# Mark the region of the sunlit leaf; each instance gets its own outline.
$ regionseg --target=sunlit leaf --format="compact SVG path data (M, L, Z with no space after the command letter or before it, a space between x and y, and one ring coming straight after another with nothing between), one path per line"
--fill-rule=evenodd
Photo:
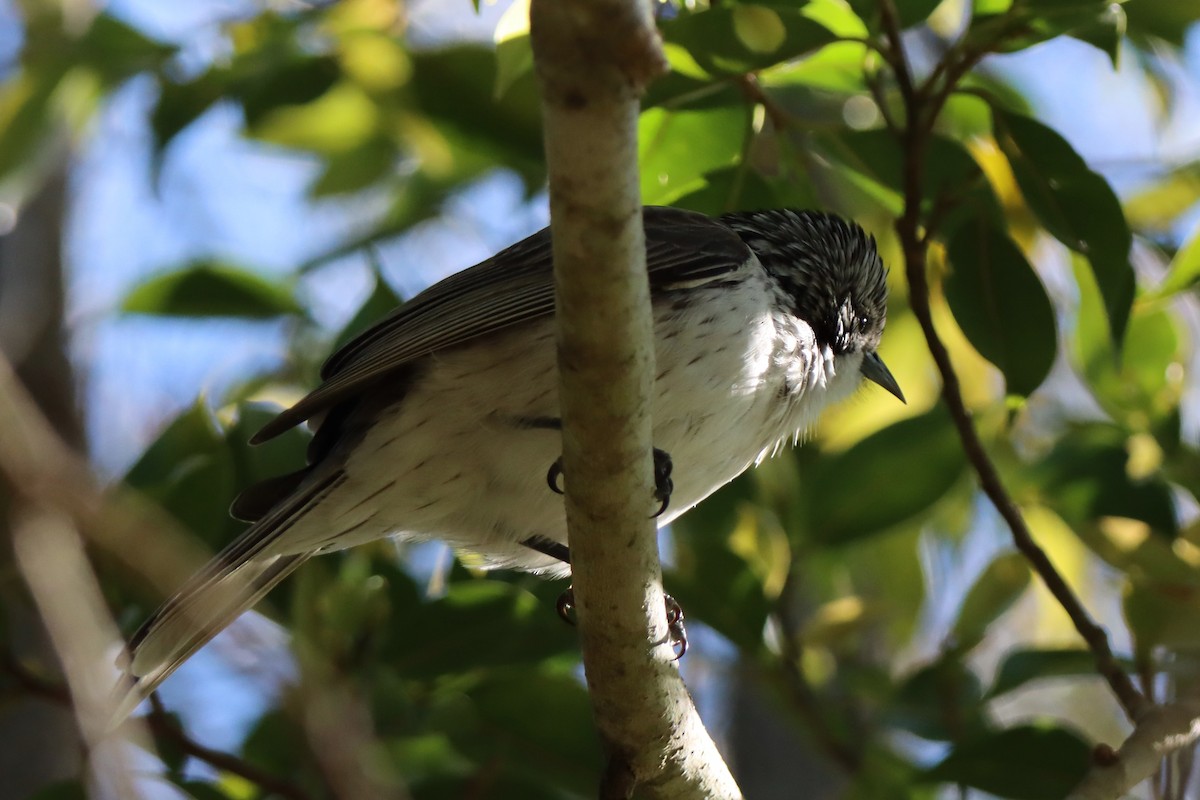
M1147 299L1169 297L1191 288L1200 282L1200 230L1193 233L1173 258L1167 273L1159 285L1149 294Z
M696 190L704 186L704 174L732 165L740 157L743 137L747 131L747 109L738 107L707 110L670 112L660 108L644 111L639 121L639 153L642 200L648 204L665 204L688 192Z
M826 28L804 15L797 9L740 4L732 7L713 6L699 12L685 13L661 26L664 39L668 42L685 48L705 70L714 75L739 74L784 62L816 49L834 40L834 35Z

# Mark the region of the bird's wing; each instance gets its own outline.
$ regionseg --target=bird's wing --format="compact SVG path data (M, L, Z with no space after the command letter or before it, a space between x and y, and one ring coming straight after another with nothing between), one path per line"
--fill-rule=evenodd
M265 441L335 405L422 357L554 313L554 291L550 232L546 228L481 263L445 279L410 300L332 355L322 369L323 384L256 433L253 443ZM647 207L644 211L648 273L653 294L718 281L746 265L752 252L732 229L700 213L665 207Z

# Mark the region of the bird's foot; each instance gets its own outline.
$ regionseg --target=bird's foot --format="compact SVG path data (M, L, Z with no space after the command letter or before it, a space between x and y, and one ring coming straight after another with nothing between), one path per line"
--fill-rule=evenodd
M679 660L686 654L688 647L688 640L684 622L685 616L682 607L670 594L663 594L668 626L668 636L672 649L675 653L675 660ZM568 624L575 626L573 588L569 587L558 598L556 604L556 610L561 619Z
M660 506L653 516L657 517L661 515L667 510L674 487L671 475L673 467L672 459L668 453L658 448L653 448L653 470L655 485L654 498L660 502ZM547 484L552 491L558 494L563 494L563 490L559 484L564 473L561 455L550 467L546 476Z

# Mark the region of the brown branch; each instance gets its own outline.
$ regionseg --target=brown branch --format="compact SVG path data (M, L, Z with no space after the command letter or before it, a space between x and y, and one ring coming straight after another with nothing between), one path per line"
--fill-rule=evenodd
M1130 718L1136 721L1150 705L1116 661L1105 631L1093 619L1034 538L1020 510L1005 487L976 430L962 395L961 387L948 352L935 327L930 306L926 266L928 238L921 225L924 161L932 124L952 89L951 77L958 79L973 62L965 59L956 69L946 71L947 85L926 104L916 89L907 64L893 0L882 0L883 20L908 117L900 134L904 152L904 212L895 224L904 254L912 310L919 323L942 380L942 398L948 408L966 454L980 482L980 486L1010 528L1014 543L1064 610L1094 656L1097 668Z
M235 755L203 745L191 738L171 717L161 703L158 694L154 692L149 699L153 710L145 718L148 727L158 737L171 743L186 755L199 759L219 770L239 776L269 793L291 800L311 800L312 796L300 786L284 778L278 777L258 768Z

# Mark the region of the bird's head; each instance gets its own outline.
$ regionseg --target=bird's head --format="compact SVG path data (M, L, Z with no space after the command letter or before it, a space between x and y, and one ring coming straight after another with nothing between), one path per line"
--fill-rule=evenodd
M737 232L755 254L780 291L781 298L790 305L789 311L812 326L818 345L837 355L862 354L861 374L904 401L903 392L876 352L886 323L887 277L873 237L853 222L826 213L804 210L781 209L727 214L721 220Z

